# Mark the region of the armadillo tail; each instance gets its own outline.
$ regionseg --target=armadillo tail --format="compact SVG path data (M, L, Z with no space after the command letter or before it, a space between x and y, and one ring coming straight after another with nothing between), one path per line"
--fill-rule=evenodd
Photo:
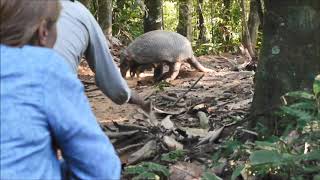
M201 64L200 63L195 57L196 56L192 56L192 58L190 58L187 60L189 64L200 71L205 72L214 72L214 70L210 69L205 67Z

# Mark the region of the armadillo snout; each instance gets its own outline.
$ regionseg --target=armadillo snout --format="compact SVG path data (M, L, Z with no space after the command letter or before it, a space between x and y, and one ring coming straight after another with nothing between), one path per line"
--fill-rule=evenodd
M125 78L128 70L129 70L129 65L126 63L121 63L120 66L120 71L123 78Z

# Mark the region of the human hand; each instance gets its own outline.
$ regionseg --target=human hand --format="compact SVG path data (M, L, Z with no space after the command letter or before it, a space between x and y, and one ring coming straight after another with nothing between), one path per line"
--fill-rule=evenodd
M143 102L140 106L141 109L147 113L150 114L152 110L152 103L149 99L148 101L143 101Z
M129 101L130 104L135 104L139 106L142 110L149 114L152 110L152 104L150 100L146 101L140 96L136 93L132 91L130 100Z

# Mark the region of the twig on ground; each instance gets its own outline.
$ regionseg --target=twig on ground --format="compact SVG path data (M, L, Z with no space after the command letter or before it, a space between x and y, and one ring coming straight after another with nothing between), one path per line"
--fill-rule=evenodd
M134 130L136 131L121 132L111 133L113 132L105 132L109 138L118 138L124 136L130 136L135 134L139 132L139 130Z
M102 94L95 94L93 95L88 95L88 98L92 98L100 96L102 96Z
M186 91L177 99L173 105L174 106L186 95L190 90L191 92L191 90L204 76L204 74L201 75L203 76L201 76L196 80L192 86L190 86L190 88Z
M135 144L129 145L125 147L118 150L117 151L120 155L128 151L130 151L130 150L144 145L146 143L137 143L139 144Z
M93 87L95 88L87 89L86 88L85 92L92 92L100 89L97 87Z
M82 83L85 84L95 85L96 83L93 81L82 80Z
M143 126L140 126L132 124L131 125L127 124L120 124L116 122L113 121L114 126L118 128L120 131L123 130L145 130L145 131L149 129Z
M145 100L146 100L151 97L154 93L154 91L152 91L152 92L145 96L144 99Z
M163 97L162 98L166 100L175 102L177 99L178 98L172 97L164 94L159 96Z

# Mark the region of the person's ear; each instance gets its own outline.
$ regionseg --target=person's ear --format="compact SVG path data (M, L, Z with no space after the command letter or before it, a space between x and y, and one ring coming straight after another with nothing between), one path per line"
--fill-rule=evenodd
M47 22L46 20L42 20L40 23L40 25L38 31L38 40L39 46L46 47L48 46L49 35L49 31L47 27L49 26L47 26Z

